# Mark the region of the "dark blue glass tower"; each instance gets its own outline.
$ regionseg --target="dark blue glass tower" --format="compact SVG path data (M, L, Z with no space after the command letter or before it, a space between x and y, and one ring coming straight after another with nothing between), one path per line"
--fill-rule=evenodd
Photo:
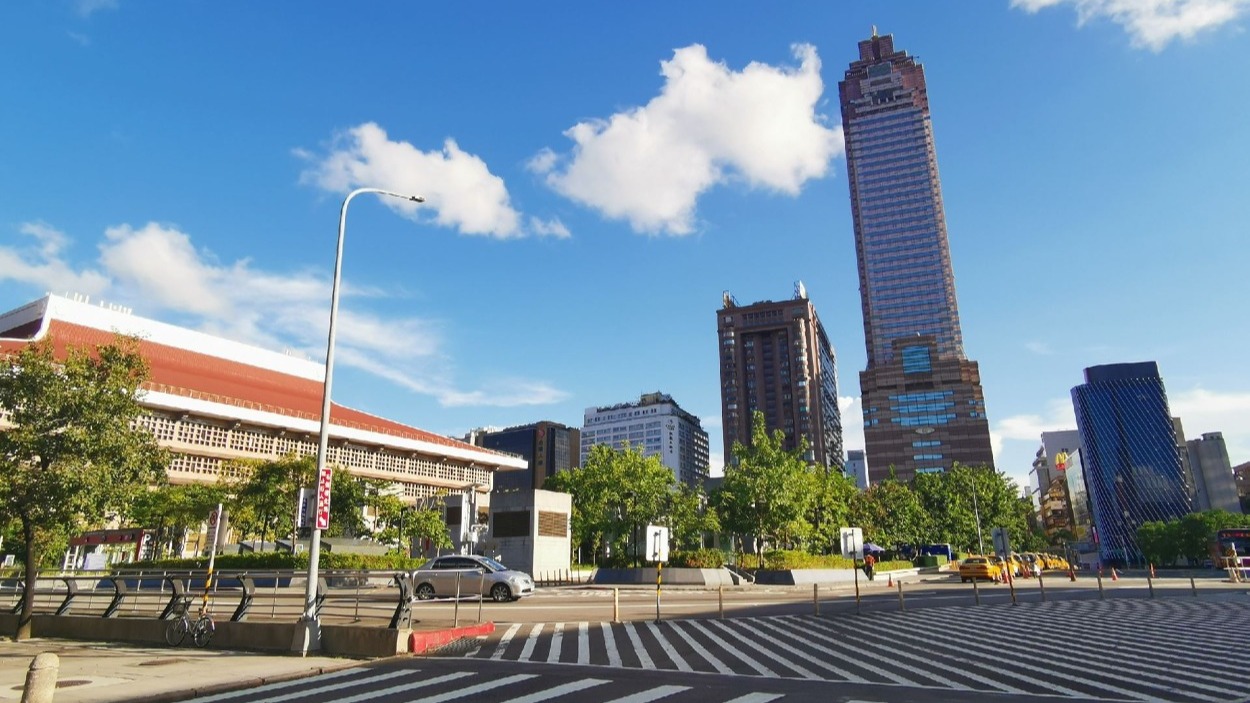
M1144 561L1136 537L1137 529L1145 522L1175 520L1191 512L1190 498L1186 488L1176 432L1169 409L1165 389L1155 362L1141 362L1090 367L1084 370L1086 383L1071 389L1077 423L1084 449L1082 453L1086 485L1090 495L1100 554L1104 562L1134 563Z

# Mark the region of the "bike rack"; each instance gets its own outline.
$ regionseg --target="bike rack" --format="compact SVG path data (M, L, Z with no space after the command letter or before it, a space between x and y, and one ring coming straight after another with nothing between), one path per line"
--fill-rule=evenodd
M168 575L165 580L169 585L171 589L171 595L169 600L166 604L158 619L162 620L173 619L180 605L189 603L191 597L186 593L186 585L183 580Z
M396 608L388 626L389 629L410 629L412 620L413 582L410 573L398 573L393 577L399 589L399 598Z
M231 621L238 622L244 621L253 602L255 594L255 585L254 578L246 574L239 575L238 579L242 587L242 594L236 610L231 617Z
M121 605L129 590L124 578L120 577L110 577L114 590L114 596L102 615L105 618L112 618L117 616L117 612Z

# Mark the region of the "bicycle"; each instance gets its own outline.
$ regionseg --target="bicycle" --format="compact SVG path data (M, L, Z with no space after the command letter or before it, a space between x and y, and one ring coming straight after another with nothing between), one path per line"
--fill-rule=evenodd
M168 644L175 647L181 645L187 635L191 634L193 643L198 647L206 646L215 632L215 624L211 616L206 609L202 609L197 617L193 622L189 614L190 598L186 598L181 601L176 612L176 617L170 620L165 631L165 639Z

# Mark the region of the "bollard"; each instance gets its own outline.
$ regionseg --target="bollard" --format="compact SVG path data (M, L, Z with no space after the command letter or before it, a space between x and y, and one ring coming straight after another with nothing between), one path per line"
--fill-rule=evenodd
M37 655L32 661L29 667L23 692L21 703L52 703L56 688L59 664L59 658L56 654L45 652Z
M1149 592L1149 598L1154 599L1155 595L1152 576L1148 572L1147 576L1147 580Z
M897 589L899 601L900 609L902 611L906 611L903 592L903 583L901 579L897 584Z
M619 588L613 588L613 623L620 623L619 606Z
M724 620L724 609L723 588L723 584L718 587L718 602L719 618Z
M1191 589L1193 597L1197 597L1198 593L1194 577L1190 576Z
M461 573L457 571L456 578L456 588L453 621L453 628L458 628L458 611L461 594Z
M1044 585L1044 577L1039 573L1037 577L1040 592L1041 602L1046 602L1046 597Z
M980 605L981 601L980 600L979 594L978 579L974 577L972 581L974 592L974 600L976 605Z
M1097 577L1099 597L1100 600L1104 599L1104 595L1102 575L1101 570Z
M484 587L484 583L485 569L480 570L479 581L479 604L477 620L478 625L482 622L482 606L485 599Z

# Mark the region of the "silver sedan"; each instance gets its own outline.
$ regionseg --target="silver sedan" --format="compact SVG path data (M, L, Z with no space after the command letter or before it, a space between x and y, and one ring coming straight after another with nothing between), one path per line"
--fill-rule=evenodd
M512 570L495 560L488 557L473 555L444 555L428 561L412 574L416 598L427 601L436 597L453 597L458 593L463 596L477 594L484 598L489 597L497 602L514 601L533 594L534 586L532 578L526 573Z

